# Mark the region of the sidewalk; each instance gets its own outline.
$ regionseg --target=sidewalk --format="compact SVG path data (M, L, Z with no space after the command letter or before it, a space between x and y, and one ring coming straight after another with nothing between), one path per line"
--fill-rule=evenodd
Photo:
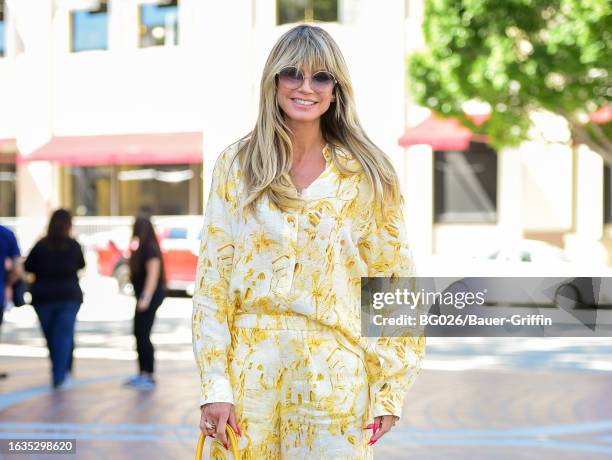
M472 370L459 372L424 369L416 381L407 399L403 418L393 430L375 446L376 458L428 460L457 459L508 459L602 460L612 458L612 374L601 372L536 371L527 369L507 370ZM71 438L77 440L77 453L63 458L124 460L157 459L192 459L198 434L197 373L194 364L188 361L161 361L157 363L158 388L147 393L122 387L120 383L134 371L135 363L123 360L79 359L75 362L75 377L70 387L54 393L48 385L48 364L45 358L1 357L0 368L10 373L9 379L0 381L0 438ZM62 456L6 455L6 459L58 459Z

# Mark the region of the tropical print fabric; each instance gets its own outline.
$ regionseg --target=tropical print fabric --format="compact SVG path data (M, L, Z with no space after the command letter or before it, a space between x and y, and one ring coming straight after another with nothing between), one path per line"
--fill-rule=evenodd
M211 402L229 402L236 405L238 422L250 423L251 418L238 412L257 388L269 396L261 406L281 401L283 408L310 402L306 410L320 418L327 414L326 429L360 450L368 443L364 436L342 424L349 421L355 426L375 416L389 414L401 416L405 395L420 371L425 352L424 334L408 337L370 338L361 336L360 305L361 277L411 277L416 273L407 239L403 213L399 207L383 218L373 204L373 194L364 174L342 175L332 158L354 169L358 167L357 161L347 150L327 144L323 151L327 166L324 172L300 194L305 204L298 209L280 211L265 196L257 203L257 219L244 217L238 207L243 191L239 161L231 161L238 147L237 142L224 151L215 162L204 221L193 305L193 347L201 378L201 405ZM290 422L308 424L300 418L298 409L281 419L279 430L301 430ZM262 454L261 434L248 451L263 455L255 458L280 458L274 454ZM324 438L302 433L301 442ZM281 438L289 443L296 438L284 433ZM279 437L279 431L272 431L265 436ZM302 382L302 386L289 385L287 381ZM272 417L262 413L257 417Z

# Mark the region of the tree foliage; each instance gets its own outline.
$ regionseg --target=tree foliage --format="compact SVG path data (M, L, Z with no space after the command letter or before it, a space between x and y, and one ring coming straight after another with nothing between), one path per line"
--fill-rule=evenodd
M529 113L534 110L546 110L562 116L567 120L574 143L586 143L612 165L612 123L598 124L590 121L588 114L611 104L612 28L612 8L610 0L425 0L424 32L427 49L408 57L409 88L418 103L446 116L455 116L474 131L488 135L492 145L498 148L516 145L527 138L527 131L530 125ZM491 104L491 117L483 125L477 126L463 113L464 103L471 100L479 100Z

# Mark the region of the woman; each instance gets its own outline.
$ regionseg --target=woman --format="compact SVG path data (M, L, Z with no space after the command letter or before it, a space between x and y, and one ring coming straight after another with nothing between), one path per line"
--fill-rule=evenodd
M201 430L227 446L226 422L238 433L243 458L287 459L310 458L372 458L372 446L400 417L405 393L421 368L425 345L425 337L367 339L360 335L360 284L362 276L408 276L414 273L403 220L398 177L387 156L370 141L358 122L347 67L339 49L329 34L319 27L301 25L286 32L274 46L263 70L259 112L254 131L223 152L215 163L205 217L194 298L193 345L201 376ZM214 442L214 455L223 458L225 449Z
M151 222L147 217L140 216L136 218L133 227L133 237L138 247L132 251L129 263L132 282L137 300L133 330L136 340L139 369L139 373L127 381L127 385L141 389L151 389L155 387L154 370L154 348L150 338L156 312L164 300L165 294L165 274L163 261L158 240Z
M64 385L71 366L76 317L84 296L79 285L78 272L85 267L83 252L78 242L71 237L72 219L70 212L64 209L58 209L51 216L46 236L36 243L27 257L24 266L25 270L33 274L35 278L31 288L32 303L40 322L47 344L52 365L52 382L54 389Z

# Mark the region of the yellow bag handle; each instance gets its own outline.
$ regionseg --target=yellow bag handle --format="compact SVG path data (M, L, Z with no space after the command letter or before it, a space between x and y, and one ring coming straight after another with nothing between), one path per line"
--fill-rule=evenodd
M238 448L238 444L236 436L234 431L229 424L226 424L226 431L229 442L230 448L233 454L235 460L240 460L241 457ZM206 435L204 432L201 432L197 444L195 460L202 460L204 444L205 443Z

